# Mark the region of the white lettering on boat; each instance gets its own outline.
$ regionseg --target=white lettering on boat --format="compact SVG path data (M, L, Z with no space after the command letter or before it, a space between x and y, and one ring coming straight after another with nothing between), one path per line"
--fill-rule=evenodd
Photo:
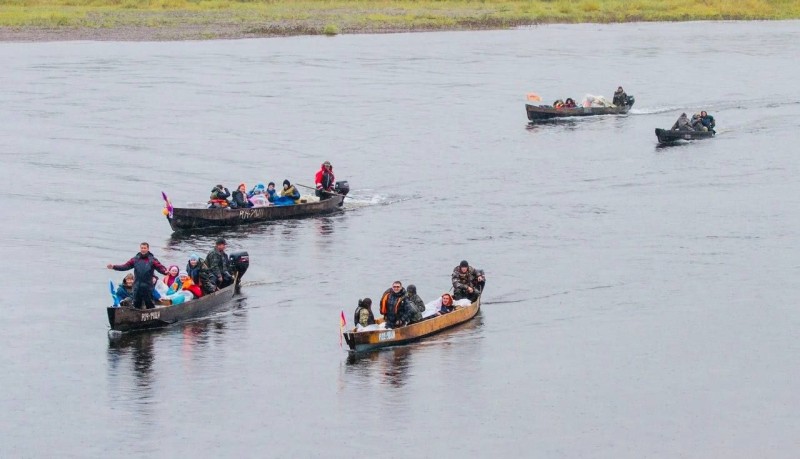
M239 211L239 217L246 220L247 219L256 218L261 216L261 212L260 209L243 209Z
M160 311L155 311L157 312L152 312L142 313L141 317L141 321L145 321L159 319L160 317Z
M379 341L383 341L393 339L395 338L395 334L394 330L390 330L390 331L383 332L379 334L378 339L379 337Z

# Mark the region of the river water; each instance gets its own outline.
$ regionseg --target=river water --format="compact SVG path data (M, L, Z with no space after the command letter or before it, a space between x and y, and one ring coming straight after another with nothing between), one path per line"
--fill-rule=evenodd
M391 457L794 457L800 447L797 276L800 265L800 162L797 147L800 112L800 25L797 21L545 26L517 30L162 43L0 43L0 150L6 205L0 229L3 250L0 400L0 457L170 457L180 456L345 457L376 455ZM252 257L241 297L229 311L198 322L112 339L107 336L108 281L123 277L104 266L128 260L145 240L163 263L183 265L190 252L207 252L218 234L228 237L228 251L247 250ZM450 272L462 258L487 272L488 282L481 314L468 324L419 343L351 358L338 344L340 310L350 322L358 298L377 298L395 279L414 284L427 302L448 289ZM324 159L353 188L345 213L192 236L173 235L161 213L163 189L177 205L205 200L212 185L290 180L308 185ZM536 91L547 101L590 94L610 95L619 84L638 100L630 115L567 121L527 128L524 95ZM670 126L680 113L705 110L717 117L717 138L663 149L657 146L653 128Z

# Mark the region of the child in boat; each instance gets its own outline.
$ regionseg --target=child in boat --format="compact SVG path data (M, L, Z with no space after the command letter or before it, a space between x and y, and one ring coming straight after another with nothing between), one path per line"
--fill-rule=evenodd
M191 278L186 271L181 271L177 280L170 286L167 292L166 298L170 300L172 304L179 304L193 299L198 296L195 292L200 290L193 282ZM199 292L201 296L203 292Z

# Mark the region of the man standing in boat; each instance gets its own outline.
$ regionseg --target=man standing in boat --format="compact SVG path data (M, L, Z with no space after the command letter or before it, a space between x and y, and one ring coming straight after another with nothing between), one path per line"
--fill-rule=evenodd
M225 253L226 243L225 239L221 238L216 240L215 248L208 253L206 259L206 263L213 276L216 286L220 289L232 284L233 282L233 277L230 272L230 257Z
M330 198L332 193L334 193L335 181L335 177L333 172L331 162L326 161L321 165L321 169L315 175L316 194L322 201Z
M472 302L476 301L480 293L480 291L475 288L477 277L476 271L466 260L462 260L459 265L454 268L452 275L452 283L454 292L453 297L456 300L467 298Z
M134 268L133 305L134 308L141 309L143 302L147 309L151 309L155 308L152 294L153 290L152 280L155 270L164 275L168 274L167 268L163 266L149 250L149 243L143 241L140 245L140 252L124 264L118 265L108 264L106 268L121 271L126 271Z

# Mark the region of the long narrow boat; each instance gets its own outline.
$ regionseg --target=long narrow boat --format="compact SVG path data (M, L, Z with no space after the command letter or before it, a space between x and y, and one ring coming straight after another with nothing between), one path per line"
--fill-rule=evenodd
M153 309L140 309L124 306L107 308L107 313L110 326L112 330L124 332L138 330L150 329L168 326L181 321L202 317L224 310L239 288L241 278L249 265L249 255L245 252L240 252L230 255L236 267L236 279L234 283L213 293L180 304L157 307Z
M260 222L304 217L331 213L341 210L345 194L335 194L331 198L321 201L313 201L287 206L256 207L243 209L219 208L206 209L202 208L173 208L171 215L167 213L167 219L173 231L182 231L214 227L229 227Z
M672 143L680 141L686 141L710 138L715 136L715 131L697 131L675 130L668 130L657 128L656 127L655 132L659 143L664 144Z
M468 321L474 317L480 310L480 297L475 302L463 307L458 307L452 312L428 318L418 322L399 328L364 331L359 332L354 329L343 333L346 342L352 351L366 351L388 346L404 344L415 341Z
M538 105L526 104L526 109L528 120L532 123L539 121L557 119L555 118L576 117L592 116L601 115L619 115L628 113L635 101L634 96L628 96L628 104L620 106L602 107L592 107L556 108L551 105Z

